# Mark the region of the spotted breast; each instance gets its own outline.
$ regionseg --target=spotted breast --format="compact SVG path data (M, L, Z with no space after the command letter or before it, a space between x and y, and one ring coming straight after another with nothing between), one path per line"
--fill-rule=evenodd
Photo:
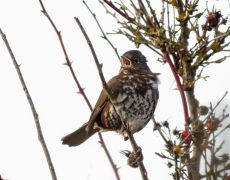
M109 96L103 89L93 110L88 122L84 124L78 129L70 134L66 136L62 139L63 144L67 144L70 146L76 146L82 143L94 134L99 131L109 131L107 130L115 131L119 133L124 135L124 129L128 130L130 133L134 133L144 128L154 114L155 109L157 104L159 95L158 90L158 74L152 73L147 64L147 61L145 57L140 51L136 50L132 50L125 53L121 56L121 68L119 74L111 79L107 84L109 89Z

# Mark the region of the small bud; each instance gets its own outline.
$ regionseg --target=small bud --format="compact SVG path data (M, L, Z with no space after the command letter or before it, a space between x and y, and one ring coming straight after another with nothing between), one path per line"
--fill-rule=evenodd
M210 46L211 49L215 52L217 52L221 50L220 43L216 41L214 41Z
M181 22L185 22L183 21L187 20L188 16L189 17L187 13L185 12L181 12L177 18L176 17L177 21Z
M173 131L173 135L177 136L181 135L180 134L179 130L175 129Z
M209 108L206 106L200 106L198 110L199 115L207 115L209 111Z
M213 132L217 130L219 126L220 127L221 126L220 121L219 119L215 118L211 118L207 120L205 124L208 131L209 130L211 132Z
M167 128L169 128L169 124L168 121L163 121L162 123L162 127L163 126Z
M220 19L222 16L220 12L221 11L217 11L213 12L210 12L207 17L207 21L208 25L212 28L216 27L220 21Z
M181 134L180 138L181 142L182 142L187 145L189 145L191 143L192 139L191 135L189 131L190 130L185 129L187 130L184 130Z
M203 36L196 36L196 38L199 43L203 40Z
M173 150L174 154L178 155L181 151L181 146L179 145L175 145L173 148Z
M156 123L158 122L154 123L153 131L155 131L161 128L161 127L160 123Z
M167 163L168 168L170 168L174 165L170 162Z

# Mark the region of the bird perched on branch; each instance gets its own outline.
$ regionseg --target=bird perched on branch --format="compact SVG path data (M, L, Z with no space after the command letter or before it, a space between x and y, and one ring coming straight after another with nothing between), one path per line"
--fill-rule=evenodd
M132 134L139 131L145 127L145 126L153 116L157 103L159 95L158 90L158 80L157 73L152 73L147 64L147 61L144 55L139 51L137 50L131 50L124 53L121 57L121 68L119 74L111 79L107 84L109 90L109 94L103 89L93 110L88 122L84 124L78 129L70 134L62 138L62 143L71 146L78 146L90 137L97 132L108 131L115 131L127 138L127 131Z

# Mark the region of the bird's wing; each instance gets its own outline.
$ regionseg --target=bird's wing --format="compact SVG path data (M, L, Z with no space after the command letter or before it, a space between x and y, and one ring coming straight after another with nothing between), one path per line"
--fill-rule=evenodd
M97 119L97 118L101 118L99 116L106 104L110 102L109 96L108 96L107 92L103 89L93 110L89 120L88 123L88 127L87 125L86 129L88 132L94 128L94 125ZM118 80L118 76L116 76L112 78L107 84L110 91L110 95L113 100L114 96L116 97L119 91L121 83Z
M109 100L109 98L105 90L103 89L94 108L91 114L90 118L88 122L88 124L86 128L87 132L89 132L94 128L94 124L96 121L96 120L102 111L104 107Z

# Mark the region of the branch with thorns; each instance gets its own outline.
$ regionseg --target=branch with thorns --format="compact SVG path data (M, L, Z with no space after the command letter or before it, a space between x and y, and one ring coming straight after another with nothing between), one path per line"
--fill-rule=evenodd
M0 34L3 40L10 55L17 73L23 89L25 93L27 99L31 109L36 127L37 132L38 136L38 139L41 144L43 151L45 155L46 159L49 169L52 179L53 180L57 180L57 176L55 170L48 148L45 141L40 123L39 116L35 107L35 105L29 91L25 81L22 73L20 69L20 65L18 63L14 54L6 37L1 28L0 29ZM1 180L1 175L0 178Z
M39 0L39 2L42 8L42 12L48 19L50 23L54 29L58 37L59 41L61 45L62 50L64 54L66 62L65 65L67 65L69 68L72 76L76 84L80 94L82 95L90 110L92 111L93 109L84 91L84 87L83 89L73 69L72 64L72 63L69 58L61 35L61 30L60 32L51 18L46 10L46 9L42 1L43 0ZM118 173L118 169L111 156L105 143L101 133L99 132L98 131L99 140L100 138L99 142L104 150L105 153L108 159L110 164L112 167L114 173L117 180L120 180L120 177Z

